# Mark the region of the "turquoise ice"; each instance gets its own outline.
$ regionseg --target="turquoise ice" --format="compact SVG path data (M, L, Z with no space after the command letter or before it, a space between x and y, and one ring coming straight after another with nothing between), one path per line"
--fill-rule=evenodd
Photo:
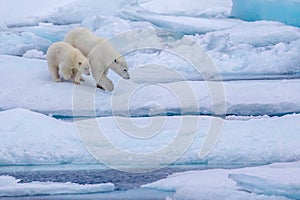
M300 0L233 0L233 5L231 13L233 17L237 17L247 21L266 20L279 21L289 25L300 26Z

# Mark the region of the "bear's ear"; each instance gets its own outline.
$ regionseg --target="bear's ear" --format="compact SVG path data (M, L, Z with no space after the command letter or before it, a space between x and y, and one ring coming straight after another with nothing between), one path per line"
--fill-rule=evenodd
M82 64L80 61L79 63L78 63L80 67Z

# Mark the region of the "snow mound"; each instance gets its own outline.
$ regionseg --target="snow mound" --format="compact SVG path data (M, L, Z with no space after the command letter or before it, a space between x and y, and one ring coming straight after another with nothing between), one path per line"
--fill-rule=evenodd
M291 25L300 27L300 0L284 0L286 1L278 0L233 0L233 5L231 14L235 17L241 18L241 19L250 21L261 20L270 20L279 21Z
M181 130L186 134L181 134L182 140L189 140L190 135L195 133L195 139L191 141L187 152L183 151L181 156L175 163L186 165L198 163L207 163L208 166L248 166L273 162L285 162L289 161L300 160L300 156L299 135L300 127L298 122L300 117L299 115L287 115L289 116L271 118L267 117L247 120L226 120L223 129L222 134L212 152L204 159L200 159L198 155L201 147L209 128L212 118L209 117L191 116L136 118L110 117L102 117L97 119L97 123L101 125L101 130L109 141L117 147L127 152L146 154L156 152L162 148L167 147L178 135L179 130L184 126L193 127L193 123L189 124L187 122L198 122L199 126L196 132L188 129ZM75 122L66 122L54 119L48 116L23 109L14 109L0 112L0 165L24 165L80 163L83 164L93 164L98 162L88 153L78 135ZM117 157L123 155L115 154L111 151L102 151L101 156L113 158L113 162L118 162L122 165L128 165L139 168L131 163L122 163L123 157ZM81 133L89 133L94 130L94 126L88 125L94 120L84 120L83 122L87 124ZM99 147L105 147L106 140L100 141L94 140L95 145ZM160 157L167 158L173 156L174 151L170 151ZM157 122L163 122L162 127L157 126ZM144 135L152 136L148 138L143 138ZM138 139L140 135L143 139ZM163 159L161 164L165 164Z
M45 56L44 52L34 49L26 51L26 53L22 56L25 58L35 58L42 59L46 59L46 54Z
M41 182L21 183L13 177L9 176L0 176L0 197L19 197L30 196L53 195L76 194L86 194L95 193L110 192L114 190L114 184L110 183L96 184L87 184L83 185L67 182L68 183L45 182Z
M92 159L84 149L76 134L75 128L72 123L63 122L38 113L23 109L15 109L11 110L0 112L0 121L1 125L0 130L0 135L1 139L0 146L0 162L2 165L43 164L57 164L68 163L87 160L87 161L91 161Z

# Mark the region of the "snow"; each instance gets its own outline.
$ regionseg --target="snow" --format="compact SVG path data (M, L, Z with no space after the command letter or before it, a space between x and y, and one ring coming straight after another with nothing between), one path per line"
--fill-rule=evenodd
M216 16L228 16L230 12L232 4L231 0L216 0L210 1L200 0L196 1L192 0L175 0L170 3L169 1L165 1L153 0L150 1L146 0L140 0L139 2L139 6L144 9L152 12L162 14L176 15L187 16L185 15L192 16L211 16L209 17Z
M0 0L0 112L0 165L17 167L21 165L46 166L67 164L88 166L100 163L94 157L100 158L100 162L114 168L135 171L149 171L169 164L205 166L208 170L180 173L143 187L175 192L166 199L299 199L300 121L300 56L299 0L280 1L276 0L257 1L215 0L176 0L170 1L148 0L118 0L109 2L92 0L54 0L47 2L31 0L25 2ZM78 26L88 27L98 35L109 38L119 51L124 53L130 69L131 80L124 80L111 71L108 76L113 80L116 90L110 94L96 89L93 78L84 76L86 81L77 87L68 81L57 83L51 82L45 59L45 54L50 44L62 40L67 32ZM13 177L0 176L0 196L46 195L75 194L114 191L114 184L81 185L70 183L35 182L21 183ZM215 135L217 141L209 155L201 159L199 154L214 120L220 122L221 135ZM103 133L102 141L97 137L88 142L83 139L86 133L95 134L95 127ZM223 99L226 107L226 117L222 120L215 108L224 108ZM202 69L203 75L199 74L192 61L202 58L196 67ZM76 120L68 122L52 118L72 118L74 113ZM109 145L131 156L124 156ZM215 95L223 98L211 100ZM217 85L219 90L211 90ZM100 150L100 155L92 150ZM220 81L219 72L224 81ZM87 150L86 145L93 148ZM178 145L173 142L180 141Z
M237 24L237 21L229 19L228 20L220 19L211 19L194 17L186 16L175 16L169 15L171 16L165 15L163 16L159 14L150 13L141 11L124 11L125 14L136 20L142 20L150 22L155 25L159 27L162 27L168 29L175 30L182 33L187 34L204 33L212 31L227 29Z
M1 120L1 145L1 154L0 161L1 165L21 165L36 164L34 165L43 164L57 164L68 163L80 161L81 162L87 159L87 161L92 161L88 154L82 146L76 134L75 128L72 123L60 121L46 116L42 114L32 112L22 109L15 109L1 112L0 116ZM36 124L33 129L32 124ZM32 138L36 138L33 141Z
M300 42L300 33L298 28L283 25L275 22L260 21L258 22L247 22L241 23L230 29L208 33L204 35L196 36L196 39L202 47L203 46L214 59L215 63L220 69L221 73L228 74L235 71L241 73L254 75L257 74L291 74L299 72L299 53L298 49Z
M161 2L156 0L148 1L115 1L111 3L104 3L104 8L102 1L66 1L41 8L42 14L34 14L35 23L31 23L32 19L26 24L27 18L21 18L26 26L16 27L12 23L8 27L1 25L0 37L2 42L0 46L0 53L5 54L21 56L30 50L37 49L45 54L48 47L52 42L60 41L68 31L79 25L87 27L94 31L97 35L112 38L127 31L139 28L158 27L162 28L161 40L171 39L179 40L186 34L190 34L187 39L197 42L208 54L212 59L225 79L249 79L275 77L299 77L300 32L299 28L289 26L276 22L265 21L247 22L230 18L226 15L221 16L217 15L209 16L212 11L218 12L220 8L231 10L231 1L221 1L217 0L206 2L177 0L170 5L168 1ZM163 64L162 60L173 60L173 57L164 53L160 55L144 54L148 59L136 59L141 53L131 54L128 59L134 60L132 64L144 62L154 57L157 64L157 59ZM183 63L177 59L166 64L182 69L187 67L182 67ZM176 41L181 45L185 45L183 41ZM36 7L43 6L37 2ZM19 24L22 20L16 20ZM42 11L47 9L49 12ZM66 4L68 6L60 6Z
M37 0L30 0L30 2L16 3L18 0L14 0L4 7L3 5L4 11L0 16L1 18L0 24L5 23L8 27L23 26L29 26L36 25L40 22L48 22L61 25L80 23L83 19L101 14L102 15L112 15L117 12L122 8L136 1L132 0L116 0L112 2L108 2L104 0L99 1L89 0L66 0L60 1L56 0L46 3L42 3ZM15 16L12 16L12 13L19 13ZM1 3L5 3L3 0Z
M112 72L110 76L114 80L116 90L112 93L107 93L96 89L94 79L90 76L85 76L86 81L76 87L70 82L56 83L51 81L45 60L24 58L1 55L0 60L1 66L0 71L2 83L0 86L0 108L3 110L14 108L23 108L37 111L45 114L49 114L65 116L73 116L73 110L72 103L75 98L84 102L88 95L95 95L96 99L94 108L97 116L113 116L112 109L116 115L127 116L144 116L165 115L196 114L215 114L213 107L217 102L211 103L212 97L209 92L208 84L202 81L190 81L196 73L190 73L193 76L185 78L175 68L152 65L137 67L130 70L131 76L131 80L123 80ZM226 94L225 102L228 115L280 115L300 112L299 80L262 80L260 81L237 81L220 83L225 91L210 91L211 92L222 93ZM188 77L191 68L181 68ZM75 90L83 95L74 95L73 88ZM154 73L156 78L148 76ZM178 90L178 88L187 88L184 90ZM131 114L126 114L128 109ZM261 95L255 95L258 91ZM123 103L129 100L129 104ZM135 97L130 98L129 94ZM149 113L150 108L153 114ZM162 106L154 107L159 104ZM288 94L294 94L292 97ZM139 59L144 60L141 56Z
M159 4L168 4L168 0L163 3L154 1L139 1L137 5L129 1L119 1L112 4L105 3L106 7L100 7L102 1L75 1L47 15L37 15L35 23L20 27L11 26L7 27L3 24L0 34L1 41L0 48L0 53L4 54L22 56L28 51L35 49L45 54L48 47L52 42L60 41L68 31L79 25L87 27L94 31L97 35L112 38L125 32L140 28L161 28L151 37L158 37L163 41L172 39L180 45L186 45L183 39L187 38L201 46L209 55L225 79L249 79L287 77L299 77L300 32L299 28L285 25L281 23L268 21L247 22L226 17L206 16L190 14L190 10L197 9L203 10L209 15L208 9L219 10L214 6L230 9L230 2L211 1L198 7L193 4L200 4L195 1L182 2L178 0L171 6L163 7ZM128 55L129 62L133 65L141 64L145 65L148 60L161 64L166 64L193 76L193 71L183 71L187 64L164 52L158 54L137 52ZM182 12L183 5L189 7L188 12ZM88 4L94 5L94 9L90 12ZM142 55L148 57L144 59L136 59Z
M18 182L21 181L10 176L0 176L0 197L17 197L32 196L49 195L72 194L86 194L93 193L110 192L114 190L114 186L112 183L94 184L93 185L89 184L81 185L69 182L65 183L45 182L40 182L22 183Z
M46 55L41 51L35 49L31 49L33 50L29 50L25 52L27 53L23 54L23 57L28 58L33 58L42 59L46 59Z
M247 120L225 120L221 135L214 149L206 158L202 159L198 156L209 127L214 118L203 116L178 116L142 118L104 117L97 118L96 124L100 125L101 129L96 130L98 135L99 130L105 135L105 139L101 140L94 138L90 145L100 148L105 147L107 140L124 151L142 155L153 154L166 147L177 137L183 142L175 148L179 151L169 151L164 154L158 154L153 160L163 167L170 159L177 155L176 164L187 164L206 163L210 166L249 166L277 162L300 161L299 133L300 129L299 123L300 115L290 115L282 117L266 117ZM89 164L98 162L85 150L86 141L79 139L86 133L92 134L95 128L93 119L74 122L68 122L57 120L45 115L23 109L13 109L0 112L0 156L0 165L24 165L76 163ZM128 161L122 157L111 150L102 151L101 156L112 159L120 166L131 166L139 169L140 160L136 160L136 164L132 159ZM147 168L154 164L143 159L142 163ZM186 153L183 141L187 141L188 150ZM189 126L181 132L180 127Z
M32 20L33 16L36 16L44 14L43 13L58 7L62 6L67 3L72 1L74 0L54 0L47 2L42 2L38 0L30 0L25 2L21 2L17 0L12 0L8 2L3 0L1 0L0 3L1 10L0 17L0 24L4 23L9 25L9 24L18 22L24 20L26 17L28 21Z
M160 180L156 182L144 185L143 187L158 190L174 191L175 195L169 199L197 199L205 197L205 199L271 199L273 200L278 199L283 200L291 198L295 199L299 198L300 176L299 178L300 166L298 161L293 163L286 163L274 164L265 166L248 168L234 169L227 170L223 169L218 169L195 171L174 174L169 176L165 179Z
M241 19L250 21L259 20L270 20L279 21L291 25L300 27L300 0L288 0L284 1L278 0L267 0L263 1L259 0L233 0L233 5L231 15L235 17L241 18Z
M299 28L289 26L276 22L265 21L251 22L245 22L228 18L213 18L175 15L159 14L137 9L130 9L123 12L127 18L142 21L147 21L161 28L165 28L170 29L176 32L193 35L188 38L194 40L204 49L213 60L221 74L225 76L237 78L232 72L239 72L239 74L244 74L244 78L254 77L258 77L262 75L281 75L288 74L293 75L299 72L299 56L300 33Z

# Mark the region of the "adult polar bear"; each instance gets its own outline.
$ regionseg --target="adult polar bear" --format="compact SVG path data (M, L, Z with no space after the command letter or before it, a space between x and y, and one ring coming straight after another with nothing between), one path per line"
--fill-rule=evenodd
M74 47L80 50L88 59L90 66L92 74L96 82L96 87L107 91L111 91L115 88L111 80L107 78L109 68L111 69L125 79L129 79L130 77L128 71L128 67L126 61L107 39L97 36L88 29L86 28L80 27L72 30L65 35L64 41L70 44Z

